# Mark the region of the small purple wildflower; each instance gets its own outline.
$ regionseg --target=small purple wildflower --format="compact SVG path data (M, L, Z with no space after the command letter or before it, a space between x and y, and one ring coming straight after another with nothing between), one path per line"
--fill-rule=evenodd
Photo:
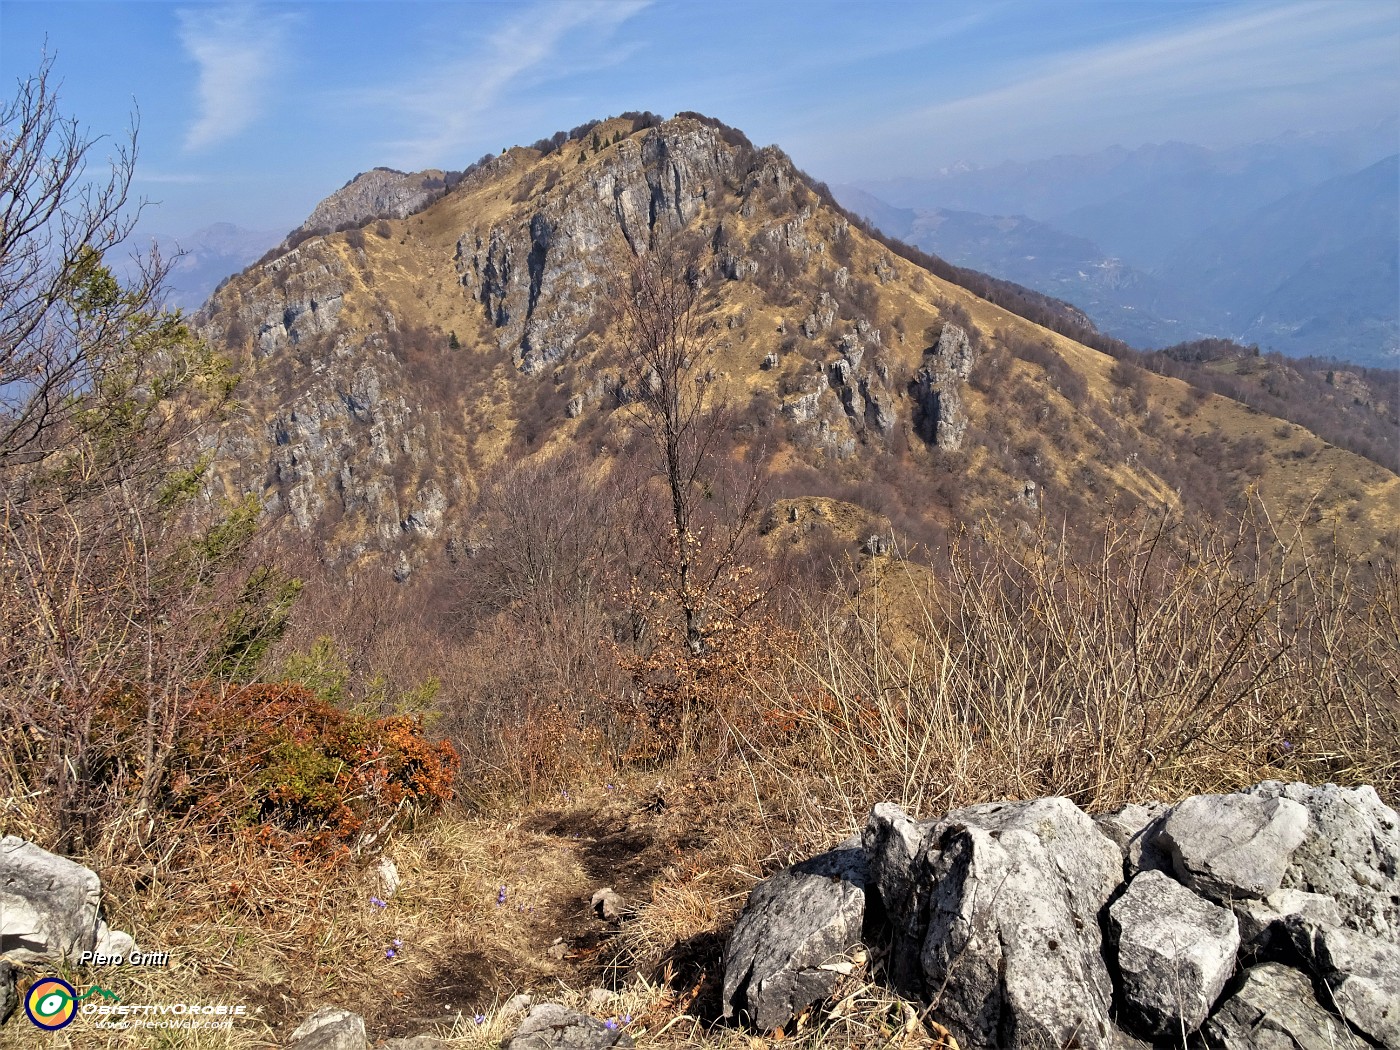
M474 1016L474 1023L478 1025L484 1024L486 1020L485 1016L479 1013Z
M616 1021L610 1018L603 1023L608 1030L616 1030L618 1026Z
M385 950L385 957L388 959L392 959L396 957L396 952L391 948Z
M402 940L399 938L394 938L392 942L393 946L397 948L402 946Z
M369 900L371 905L378 908L385 908L387 905L385 901L375 896L371 896Z
M625 1025L630 1025L632 1022L632 1017L630 1013L624 1015L621 1022Z
M506 904L507 893L507 889L505 885L502 885L499 890L496 903L499 906Z
M1281 744L1282 750L1286 751L1290 751L1294 748L1290 741L1284 740Z

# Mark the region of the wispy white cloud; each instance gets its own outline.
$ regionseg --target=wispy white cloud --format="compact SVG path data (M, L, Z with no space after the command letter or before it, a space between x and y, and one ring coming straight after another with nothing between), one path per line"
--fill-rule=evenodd
M1117 97L1157 98L1197 93L1221 94L1232 90L1287 87L1291 83L1304 84L1378 56L1331 50L1330 69L1299 61L1300 52L1312 51L1307 42L1344 34L1382 46L1393 60L1389 46L1368 33L1389 24L1391 43L1394 38L1394 14L1377 5L1329 4L1270 7L1145 39L1120 42L1060 58L1050 68L1005 87L931 107L924 112L931 117L994 110L1006 110L1074 101L1104 100L1104 92L1111 89Z
M1093 148L1137 136L1143 141L1183 136L1193 141L1262 138L1292 128L1353 113L1358 122L1396 109L1396 48L1400 40L1400 21L1392 4L1356 2L1252 5L1164 31L1049 56L1029 69L1022 58L1005 81L987 89L905 111L865 129L870 148L896 137L907 145L911 138L970 155L983 146L1003 152L1006 141L1018 141L1030 151L1080 148L1086 136L1103 138Z
M187 152L202 149L233 138L247 128L259 115L268 96L271 79L278 70L290 27L296 16L285 12L274 13L253 4L179 9L180 39L185 51L198 65L198 110L183 142Z
M496 28L470 55L441 62L409 83L376 87L355 93L359 102L390 110L408 133L386 146L400 164L413 167L446 162L471 141L483 114L497 107L507 93L537 83L626 60L627 50L612 48L603 59L597 43L651 4L651 0L574 0L568 3L535 5L524 9ZM569 48L581 37L587 37L585 45Z

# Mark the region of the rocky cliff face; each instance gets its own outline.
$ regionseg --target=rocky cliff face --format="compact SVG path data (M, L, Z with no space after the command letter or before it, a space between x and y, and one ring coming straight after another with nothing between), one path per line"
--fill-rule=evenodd
M656 233L678 230L696 219L708 195L726 179L734 179L737 160L713 128L677 122L654 129L642 139L627 139L612 147L592 170L554 193L548 186L536 207L517 210L506 219L469 228L457 241L453 261L463 289L482 306L498 346L509 349L518 368L533 374L569 355L597 312L607 279L623 261L619 237L630 252L644 251Z
M349 522L335 544L333 559L350 565L367 555L389 560L399 574L407 573L410 540L437 533L454 477L429 469L442 455L443 419L412 396L417 382L393 347L399 331L394 313L384 310L373 327L346 323L345 300L359 285L353 261L312 245L294 249L262 268L266 284L232 300L216 300L201 329L215 343L242 342L247 348L240 364L253 412L209 439L225 467L226 495L252 491L262 497L266 515L305 533L324 535L338 523Z
M1066 485L1160 505L1178 498L1142 458L1124 462L1121 431L1107 410L1094 414L1024 363L1005 364L1008 404L996 408L969 385L975 343L994 344L1002 336L1038 341L1090 377L1091 398L1112 399L1101 380L1112 362L984 303L870 240L825 202L778 149L753 149L742 136L706 120L680 118L643 129L621 119L597 126L598 143L571 140L548 154L517 148L475 167L448 191L431 172L410 175L379 169L358 177L316 208L307 226L332 227L378 215L397 216L342 233L314 235L227 283L196 319L202 334L235 360L247 413L214 438L220 482L211 496L259 495L271 520L317 539L327 560L344 566L373 561L403 576L458 535L484 469L581 432L610 433L628 427L625 357L611 327L614 280L658 238L684 230L699 242L706 352L702 374L716 392L746 413L748 441L793 453L833 476L860 479L877 459L917 480L938 453L958 453L968 481L969 512L1028 513ZM1075 440L1051 449L1035 435L1054 420L1074 420ZM1026 464L1011 463L1013 442L1036 450ZM942 332L932 346L912 333Z
M413 173L406 173L386 168L376 168L358 175L343 187L320 202L302 226L309 230L333 230L345 224L358 223L371 218L402 218L418 211L444 192L444 172L434 169Z

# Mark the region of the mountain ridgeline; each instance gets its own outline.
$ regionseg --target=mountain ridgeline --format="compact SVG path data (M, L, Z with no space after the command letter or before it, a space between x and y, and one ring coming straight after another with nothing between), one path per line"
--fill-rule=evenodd
M1204 367L1164 356L1156 372L1065 302L929 257L858 222L776 148L755 148L743 134L701 115L626 114L485 158L463 173L367 173L318 206L317 219L218 290L196 318L203 335L235 361L246 411L217 437L215 496L257 495L279 527L312 537L328 562L346 568L378 563L403 578L428 561L472 546L472 507L484 483L505 464L579 448L604 469L625 455L635 427L633 360L618 327L617 277L662 241L693 245L705 350L699 378L730 410L725 459L759 463L773 497L824 496L855 503L892 530L903 548L941 545L949 528L974 522L1090 524L1103 515L1165 510L1210 518L1243 508L1251 491L1281 520L1296 520L1359 555L1391 547L1400 477L1305 428L1161 372ZM1366 378L1332 375L1331 390L1384 406Z

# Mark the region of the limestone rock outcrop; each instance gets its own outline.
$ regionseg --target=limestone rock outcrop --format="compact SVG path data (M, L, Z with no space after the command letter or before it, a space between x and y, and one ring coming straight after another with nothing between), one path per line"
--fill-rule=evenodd
M919 413L916 424L920 434L929 443L938 448L952 451L960 448L969 423L963 401L962 389L969 377L975 360L975 354L966 330L956 325L946 324L936 344L925 352L923 364L913 380L912 391Z
M1294 913L1282 921L1287 946L1281 954L1288 955L1288 948L1307 972L1328 989L1336 1011L1357 1030L1389 1050L1400 1050L1400 945Z
M1393 941L1400 939L1400 826L1395 811L1383 804L1372 787L1346 789L1330 784L1316 786L1267 781L1249 790L1254 797L1288 799L1306 808L1309 818L1303 841L1292 854L1281 883L1286 888L1322 894L1336 901L1346 927Z
M962 1045L1020 1047L1063 1045L1074 1039L1084 1048L1112 1046L1111 1004L1112 986L1103 957L1097 914L1116 882L1113 876L1079 885L1058 872L1095 867L1093 855L1105 852L1096 841L1077 838L1058 813L1039 819L1023 811L1006 827L990 829L960 822L946 829L928 856L929 920L921 955L926 989L942 989L940 1012ZM1110 852L1114 848L1068 800L1055 799L1079 817Z
M1126 891L1109 909L1110 932L1124 1000L1137 1017L1139 1029L1157 1038L1198 1029L1233 973L1240 940L1238 919L1229 911L1207 901L1159 871L1145 871L1133 878Z
M10 961L0 960L0 1025L4 1024L14 1012L18 1004L15 967Z
M621 243L644 253L657 233L679 229L694 220L705 199L723 179L737 177L734 152L726 148L717 129L690 122L669 122L651 130L640 141L624 140L565 191L542 195L531 209L513 212L509 218L467 231L457 240L456 265L460 282L469 297L480 303L500 347L511 349L516 365L526 373L536 373L566 356L606 302L608 277L617 269L607 261L620 255Z
M1266 799L1251 795L1201 795L1185 800L1167 816L1158 836L1170 855L1177 877L1190 888L1222 904L1242 898L1262 899L1279 888L1293 852L1304 839L1308 825L1307 809L1288 799Z
M558 1004L546 1003L531 1008L517 1030L504 1044L504 1050L606 1050L632 1047L636 1044L629 1035L616 1026L609 1027L606 1023Z
M1342 1019L1330 1013L1319 1004L1310 981L1298 971L1276 963L1267 963L1246 971L1242 985L1219 1005L1203 1026L1204 1043L1213 1050L1235 1050L1239 1048L1294 1048L1298 1050L1332 1050L1352 1043L1351 1033Z
M324 1006L315 1010L293 1030L286 1044L286 1050L369 1050L371 1044L363 1017L347 1009L333 1006ZM421 1034L388 1039L373 1045L383 1050L447 1050L449 1044L433 1035Z
M759 886L750 897L744 920L729 941L722 995L725 1017L743 1016L764 1031L782 1026L798 1011L832 993L841 972L836 963L862 939L868 862L858 840L853 840L832 851L779 872Z
M333 230L347 223L358 223L374 217L401 218L419 211L444 191L443 172L435 169L414 173L407 173L388 168L379 167L358 175L339 190L319 202L302 226L308 230Z
M1117 1047L1189 1039L1220 1050L1346 1045L1356 1032L1368 1046L1400 1047L1400 944L1385 920L1397 817L1369 788L1263 784L1245 793L1188 798L1179 804L1130 807L1091 819L1065 798L1001 803L958 809L938 819L918 821L888 803L873 808L859 844L841 847L855 870L863 857L864 925L853 930L855 880L841 885L842 923L811 922L811 911L774 903L837 898L834 887L799 890L798 864L756 887L734 930L726 958L725 995L729 1009L765 1029L780 1027L825 992L809 983L800 995L755 996L753 961L764 944L762 975L808 974L822 962L866 951L881 964L874 973L908 997L924 999L962 1047ZM1325 820L1353 875L1327 892L1331 849L1307 849L1315 822Z
M369 1043L363 1018L349 1010L327 1006L315 1011L293 1031L287 1045L289 1050L368 1050Z
M41 849L37 844L14 836L0 837L0 956L19 962L62 962L76 965L84 952L100 951L109 955L124 955L135 946L129 934L109 929L101 914L101 881L95 872L73 861Z

